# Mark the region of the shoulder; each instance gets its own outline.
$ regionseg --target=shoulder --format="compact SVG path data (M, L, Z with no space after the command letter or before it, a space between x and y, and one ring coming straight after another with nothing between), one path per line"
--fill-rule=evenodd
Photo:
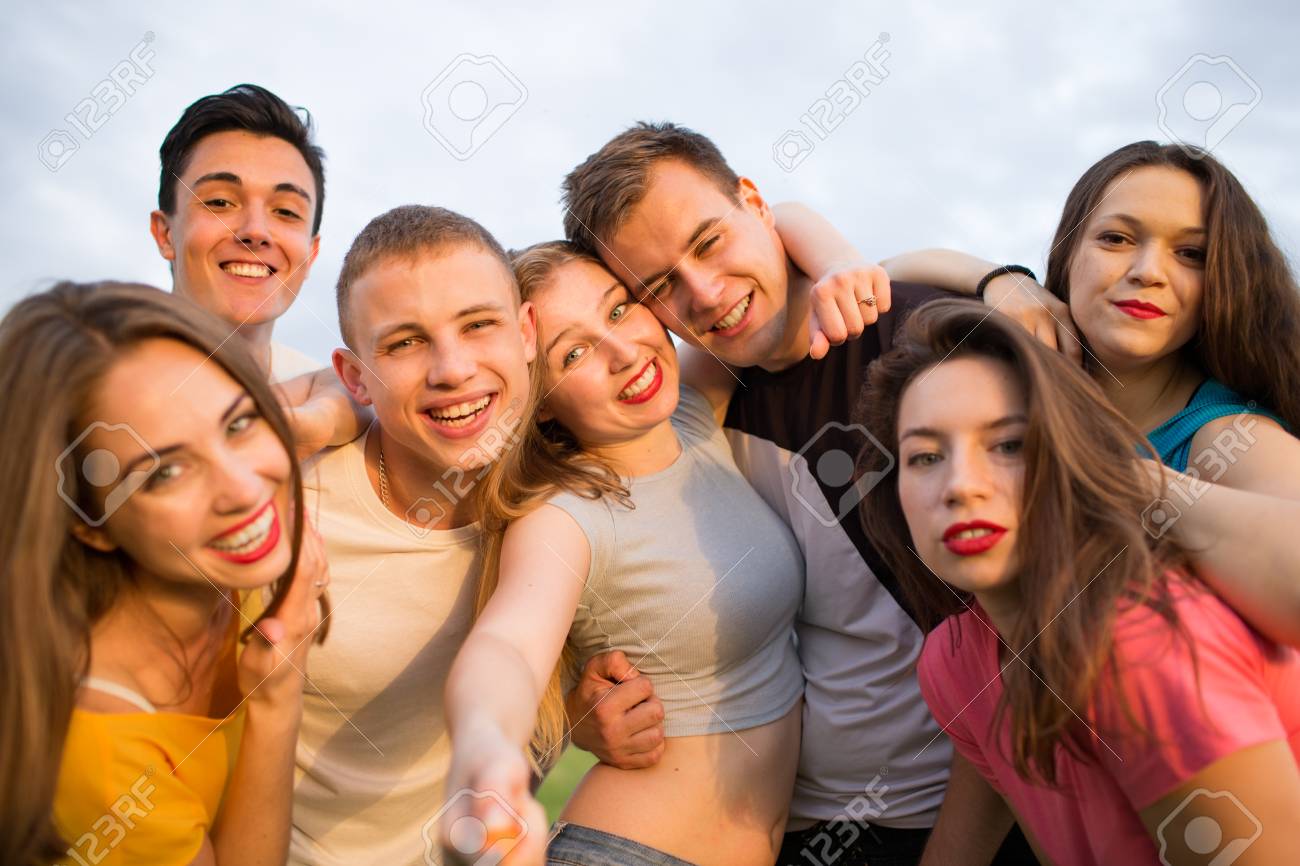
M1192 437L1187 471L1196 473L1200 479L1240 489L1284 495L1300 496L1300 440L1287 431L1272 415L1253 412L1225 414L1200 426Z
M978 690L987 682L987 677L981 678L981 672L991 663L996 666L997 641L988 624L970 610L948 617L926 636L918 664L918 677L923 696L942 725L949 723L958 709L970 699L963 696L972 685Z
M189 786L188 779L214 780L214 789L218 789L227 765L206 767L204 754L178 757L187 760L185 778L173 771L177 760L168 744L165 716L130 716L130 724L122 724L122 718L78 711L74 713L65 745L54 806L56 824L80 854L94 848L112 849L129 837L129 843L118 850L126 862L145 862L190 862L203 845L212 819L202 795ZM130 821L132 815L151 816L151 820ZM124 826L131 832L123 837Z
M270 347L271 355L271 362L270 378L273 383L283 382L303 374L317 371L328 366L299 351L279 342L272 342Z

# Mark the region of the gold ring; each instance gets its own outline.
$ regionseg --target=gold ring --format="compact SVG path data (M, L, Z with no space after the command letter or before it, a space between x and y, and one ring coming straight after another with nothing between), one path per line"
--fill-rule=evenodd
M860 304L865 304L872 307L876 306L876 299L874 295L866 297L858 302Z

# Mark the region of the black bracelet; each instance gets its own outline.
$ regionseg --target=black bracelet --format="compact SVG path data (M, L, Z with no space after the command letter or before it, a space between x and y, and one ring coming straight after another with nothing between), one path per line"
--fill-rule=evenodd
M983 301L986 288L992 280L1002 275L1015 273L1024 274L1037 283L1037 278L1028 267L1012 264L996 268L980 279L975 290L975 296L978 300Z

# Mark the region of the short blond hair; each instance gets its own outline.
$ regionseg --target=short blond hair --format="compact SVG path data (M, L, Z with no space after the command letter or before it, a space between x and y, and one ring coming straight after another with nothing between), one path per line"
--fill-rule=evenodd
M371 220L358 235L345 256L337 284L336 293L340 331L347 347L356 349L349 326L351 289L362 276L381 262L393 259L410 260L421 254L445 252L447 248L467 244L476 246L500 261L507 273L513 275L509 258L500 243L480 224L471 218L445 208L419 205L404 205L392 209ZM517 286L514 293L519 301Z

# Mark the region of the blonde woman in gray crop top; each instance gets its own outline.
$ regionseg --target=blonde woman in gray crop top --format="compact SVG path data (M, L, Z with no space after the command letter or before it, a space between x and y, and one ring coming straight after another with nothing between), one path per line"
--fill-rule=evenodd
M665 756L652 768L625 771L600 763L585 776L562 815L546 863L771 864L779 850L798 757L803 678L794 644L793 623L803 592L803 556L790 530L740 475L708 399L690 387L679 388L677 354L664 328L602 265L561 245L546 243L515 260L525 298L535 304L539 334L538 370L547 393L539 420L563 427L587 455L598 457L624 481L630 502L558 492L508 526L502 542L497 585L452 668L445 701L454 749L447 791L477 791L443 815L442 841L459 848L452 825L471 810L490 826L486 845L511 853L507 863L544 863L537 831L519 836L516 816L538 814L529 790L527 750L545 691L566 645L577 667L599 652L623 650L664 704Z

